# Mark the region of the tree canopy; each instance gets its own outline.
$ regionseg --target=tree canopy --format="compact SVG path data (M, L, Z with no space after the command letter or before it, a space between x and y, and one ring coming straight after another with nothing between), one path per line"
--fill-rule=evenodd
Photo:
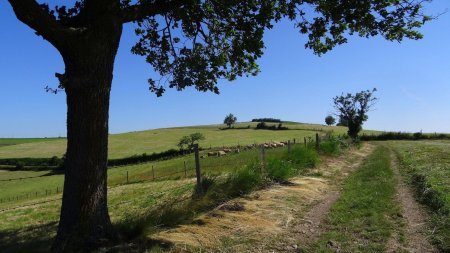
M325 119L325 123L330 126L336 123L336 121L334 117L330 115L328 115Z
M180 150L184 150L185 145L189 151L192 151L194 147L194 144L199 142L200 140L204 140L205 138L203 134L198 132L185 136L183 136L179 141L177 145L179 148L180 146Z
M384 0L351 0L347 1L331 0L254 0L250 1L230 0L223 1L209 0L188 1L184 0L141 0L137 1L125 0L118 1L90 0L76 1L73 6L56 6L51 8L47 3L39 4L33 0L9 0L19 19L34 29L57 48L62 51L69 38L94 35L96 29L103 29L105 24L101 17L113 19L121 23L136 22L136 34L139 39L131 51L135 54L144 56L146 60L161 76L148 79L150 90L159 96L163 94L167 86L179 90L192 85L198 90L220 92L216 85L219 79L234 80L237 76L258 74L259 70L256 60L262 56L264 29L273 27L273 22L286 17L294 22L300 33L307 35L305 47L311 49L318 55L328 52L336 46L347 42L346 36L356 34L363 37L380 35L389 40L400 41L404 38L419 39L423 36L416 30L432 17L423 14L423 0L400 0L396 1ZM61 82L61 88L65 87L64 76L58 75Z
M224 124L226 124L230 129L232 125L236 123L237 119L231 112L230 114L226 115L225 119L224 120Z
M334 106L341 120L347 122L348 130L348 134L351 138L355 139L362 128L363 123L369 118L367 114L373 106L378 98L374 97L375 87L372 91L368 90L363 91L355 93L354 95L350 93L340 95L333 98Z

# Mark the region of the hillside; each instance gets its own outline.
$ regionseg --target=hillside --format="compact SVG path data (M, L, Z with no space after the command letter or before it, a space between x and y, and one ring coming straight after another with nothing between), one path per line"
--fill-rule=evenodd
M199 144L203 147L231 146L259 143L274 140L296 139L301 140L305 137L313 137L316 132L321 132L332 131L336 134L342 134L346 132L346 128L342 127L330 127L317 124L307 124L292 122L283 123L289 130L278 131L268 130L254 130L257 123L251 122L243 122L235 125L233 129L220 130L225 125L210 125L167 128L110 135L109 142L109 159L121 158L144 153L150 154L154 152L159 152L177 148L176 144L182 136L197 132L201 133L207 138ZM54 156L61 157L65 151L67 141L63 138L55 138L53 139L0 139L0 158L22 158L26 157L41 158L46 158ZM8 145L2 145L2 143L8 143Z

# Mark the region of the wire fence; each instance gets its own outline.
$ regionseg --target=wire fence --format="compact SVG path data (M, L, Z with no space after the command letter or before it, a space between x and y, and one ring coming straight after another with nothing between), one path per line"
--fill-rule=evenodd
M131 170L127 170L122 173L117 173L112 180L110 180L108 188L114 188L123 185L168 180L177 180L191 178L207 174L222 173L236 169L242 168L252 162L265 160L272 150L279 150L286 149L290 152L291 144L300 144L294 140L293 142L290 141L282 142L288 145L282 145L269 147L253 145L252 147L242 151L236 148L223 154L218 151L216 156L208 156L207 150L201 157L198 163L200 168L196 168L196 163L194 157L189 157L175 166L169 167L159 168L154 165L157 163L148 162L148 167L143 171L135 172ZM47 197L54 197L63 193L63 185L50 188L42 189L37 191L29 192L7 197L0 198L0 204L8 203L12 202L16 203L22 201L33 200L41 198L46 198L41 201L23 204L12 207L8 207L4 209L0 209L0 212L54 201L61 200L61 196L50 200ZM304 146L312 144L311 139L304 137ZM29 178L34 178L44 177L47 175L42 175ZM318 134L316 134L316 141L319 140ZM118 169L126 166L117 166ZM20 179L12 179L8 181L19 180Z

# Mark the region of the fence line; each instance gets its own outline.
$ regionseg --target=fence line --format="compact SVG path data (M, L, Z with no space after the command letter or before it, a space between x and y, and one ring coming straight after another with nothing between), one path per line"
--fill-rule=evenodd
M183 170L176 171L162 176L156 176L157 171L154 169L154 165L151 166L151 177L147 176L145 172L138 174L137 178L131 180L129 179L134 177L127 171L125 172L126 174L124 182L120 182L109 186L108 188L112 188L123 185L130 184L140 183L145 182L150 182L163 179L167 179L181 173L180 178L184 173L184 178L188 178L188 172L196 170L197 180L201 185L200 160L198 154L199 151L197 147L196 154L197 162L195 168L188 169L186 161L183 161ZM44 189L23 194L12 197L4 198L0 198L0 204L10 202L27 199L31 197L44 196L43 192L45 191L45 196L62 193L64 187L60 186L56 186L56 190L52 189ZM250 160L243 163L237 163L233 162L216 164L203 164L202 166L206 171L217 168L230 167L241 167L246 165L253 159L248 159ZM264 147L260 145L260 152L254 154L257 161L258 159L258 153L260 153L260 160L264 168L266 157L266 152ZM319 136L320 135L316 134L316 149L320 146L320 141ZM287 143L288 152L290 155L291 149L291 143L290 139ZM36 178L46 176L41 174L41 176L31 177L29 178ZM306 137L304 137L304 142L306 146ZM311 138L309 138L309 143L312 143ZM189 173L190 178L193 173ZM295 138L294 141L295 144Z
M160 161L170 160L171 159L179 157L185 156L184 153L183 155L179 155L168 158L163 158L155 160L150 161L146 161L121 165L113 165L108 167L108 169L113 168L117 168L124 167L132 165L140 164L153 163ZM224 148L237 148L241 147L244 148L250 145L256 144L256 140L252 143L248 144L242 144L238 141L236 146L225 146L225 145L213 147L210 146L209 148L203 148L203 152L209 149L216 149L218 150ZM50 176L52 175L40 175L42 176L25 177L10 179L0 179L0 182L4 181L23 180L41 177ZM52 168L57 168L57 166L47 166L45 167ZM39 166L24 166L27 167L41 167ZM294 142L295 144L295 138L293 138ZM273 140L272 140L268 142L273 142ZM316 130L317 131L323 131L321 130ZM315 131L315 130L311 130L311 131ZM312 137L307 137L310 138Z

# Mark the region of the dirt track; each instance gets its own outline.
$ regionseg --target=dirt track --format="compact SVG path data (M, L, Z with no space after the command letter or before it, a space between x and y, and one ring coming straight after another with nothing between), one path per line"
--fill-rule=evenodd
M174 245L176 251L183 251L190 248L197 248L208 249L221 252L286 252L295 252L298 247L312 243L321 233L321 226L330 208L339 197L340 185L345 177L354 169L358 167L367 155L373 151L373 145L366 144L363 148L356 150L350 150L339 157L327 158L310 174L321 174L321 177L306 176L292 179L290 185L279 185L256 192L244 198L238 198L198 218L195 224L184 225L150 236L155 240L162 240Z
M317 240L324 231L324 223L330 209L339 197L342 183L349 173L358 167L373 150L374 146L367 144L362 149L348 151L339 157L333 157L325 158L321 165L311 171L310 175L322 175L319 177L309 176L294 178L289 185L277 185L267 189L255 192L246 197L233 200L198 218L194 224L184 225L151 236L151 239L164 241L173 246L172 250L176 252L195 251L199 249L209 252L299 252L300 248L306 248ZM427 214L414 198L411 190L401 177L398 170L398 160L392 155L392 168L397 182L396 189L396 200L401 208L401 216L393 222L397 225L387 245L387 252L439 252L434 246L429 243L424 232L427 228Z

